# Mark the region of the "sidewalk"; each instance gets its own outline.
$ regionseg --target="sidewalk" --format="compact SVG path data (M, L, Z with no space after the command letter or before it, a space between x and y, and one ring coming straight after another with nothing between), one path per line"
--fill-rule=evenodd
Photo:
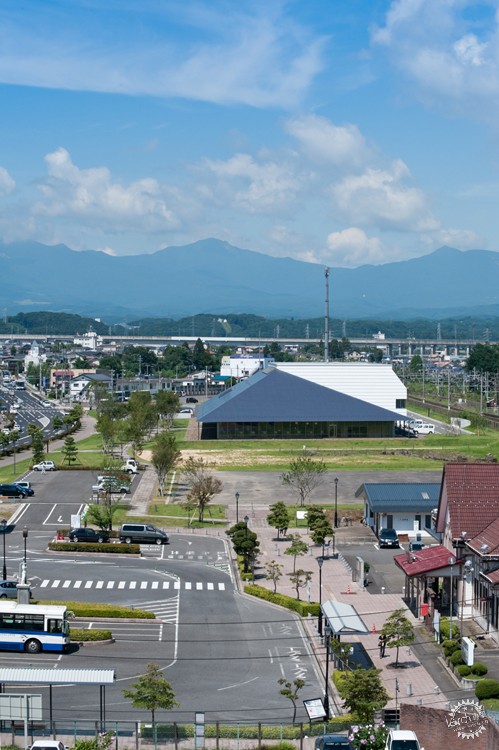
M416 628L415 643L409 648L401 646L399 656L400 668L394 668L396 649L387 650L384 659L379 656L378 640L379 634L387 618L394 610L405 607L401 594L375 594L352 580L352 570L341 555L342 545L366 532L355 527L340 527L336 531L336 550L340 553L336 559L325 557L322 569L322 595L319 597L319 570L317 559L322 553L321 547L314 546L305 529L295 530L309 546L309 553L296 559L296 567L313 573L309 588L300 589L301 600L315 602L332 600L352 605L370 632L366 635L346 635L341 640L353 644L364 655L366 664L371 660L373 667L382 670L381 678L391 698L386 708L394 708L401 703L431 706L435 708L447 708L447 702L474 696L461 688L438 658L441 652L431 640L421 623L407 609L407 617ZM278 592L296 598L296 592L288 577L293 569L293 556L284 554L290 540L277 541L275 529L269 528L265 518L268 512L265 508L255 507L250 518L249 526L254 528L260 543L260 552L256 583L273 591L273 582L265 579L265 565L273 560L282 565L282 576L277 585ZM314 652L324 674L325 670L325 650L318 633L316 620L311 618L304 625ZM235 506L228 508L228 523L235 523ZM340 706L341 702L331 681L330 690Z

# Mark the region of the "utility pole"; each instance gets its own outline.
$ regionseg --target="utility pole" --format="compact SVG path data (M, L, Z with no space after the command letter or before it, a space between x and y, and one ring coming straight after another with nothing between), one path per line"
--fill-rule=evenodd
M324 361L327 363L329 360L329 281L328 283L329 275L329 268L325 266L324 270L325 278L325 310L324 333Z

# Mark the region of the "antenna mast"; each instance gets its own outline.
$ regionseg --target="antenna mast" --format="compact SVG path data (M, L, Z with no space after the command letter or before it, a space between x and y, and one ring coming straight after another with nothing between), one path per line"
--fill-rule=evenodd
M324 271L325 277L325 289L326 293L325 300L325 313L324 336L324 361L327 363L329 360L329 285L328 281L329 275L329 268L325 267Z

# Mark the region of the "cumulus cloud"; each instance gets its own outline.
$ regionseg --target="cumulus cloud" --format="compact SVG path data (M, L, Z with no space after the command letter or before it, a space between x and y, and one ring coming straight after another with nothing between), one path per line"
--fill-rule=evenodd
M15 186L15 182L8 172L4 167L0 166L0 196L9 194L14 190Z
M423 241L430 243L436 247L446 245L462 250L479 249L484 249L487 244L483 237L471 230L463 229L443 228L433 234L425 238L423 236Z
M80 169L72 161L67 149L60 148L44 157L48 168L48 177L39 183L38 187L43 199L36 203L33 210L35 214L56 217L78 217L116 228L131 227L139 221L141 228L157 229L171 227L177 223L177 218L168 203L168 190L163 187L154 179L146 178L124 185L113 180L109 169L105 167Z
M378 237L368 237L363 230L355 227L351 227L341 231L330 233L327 238L327 247L330 252L329 258L331 264L336 266L351 267L356 267L362 264L371 263L376 264L385 260L382 244Z
M454 109L465 111L475 117L480 117L493 121L498 114L494 99L499 95L499 16L497 0L484 0L477 14L473 12L477 4L474 0L394 0L386 14L384 25L374 29L371 37L374 44L383 46L393 58L396 69L405 71L418 85L426 100L433 98L435 103L441 106L449 105Z
M332 187L333 201L344 218L353 223L363 225L369 224L384 228L412 231L427 231L437 227L437 223L429 211L425 194L420 189L406 185L404 181L410 177L409 170L403 161L397 159L385 169L368 167L363 174L346 176Z
M365 162L369 152L364 138L357 126L350 124L338 126L326 118L315 115L309 115L298 118L290 119L286 124L287 131L297 139L304 153L314 161L322 165L327 164L351 169Z
M204 161L204 168L218 179L217 188L213 190L213 195L217 194L224 201L228 200L239 208L250 213L265 213L285 209L294 201L301 184L300 178L296 175L292 167L283 160L280 164L274 159L270 159L258 161L249 154L240 153L225 161L208 160Z

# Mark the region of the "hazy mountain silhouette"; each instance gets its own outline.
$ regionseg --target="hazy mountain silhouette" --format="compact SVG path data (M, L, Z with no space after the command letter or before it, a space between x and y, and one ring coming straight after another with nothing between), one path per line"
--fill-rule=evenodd
M117 257L94 251L74 252L64 245L48 246L33 242L0 244L0 258L2 273L1 306L9 314L38 310L62 311L119 320L142 316L180 317L201 313L252 313L269 317L317 317L324 313L325 286L323 266L285 258L278 258L235 247L217 239L207 239L186 246L166 248L153 254ZM410 260L377 265L366 265L353 269L331 268L329 279L330 316L348 318L382 318L409 319L417 317L436 318L464 315L499 315L499 253L482 250L460 251L447 246L430 254Z

